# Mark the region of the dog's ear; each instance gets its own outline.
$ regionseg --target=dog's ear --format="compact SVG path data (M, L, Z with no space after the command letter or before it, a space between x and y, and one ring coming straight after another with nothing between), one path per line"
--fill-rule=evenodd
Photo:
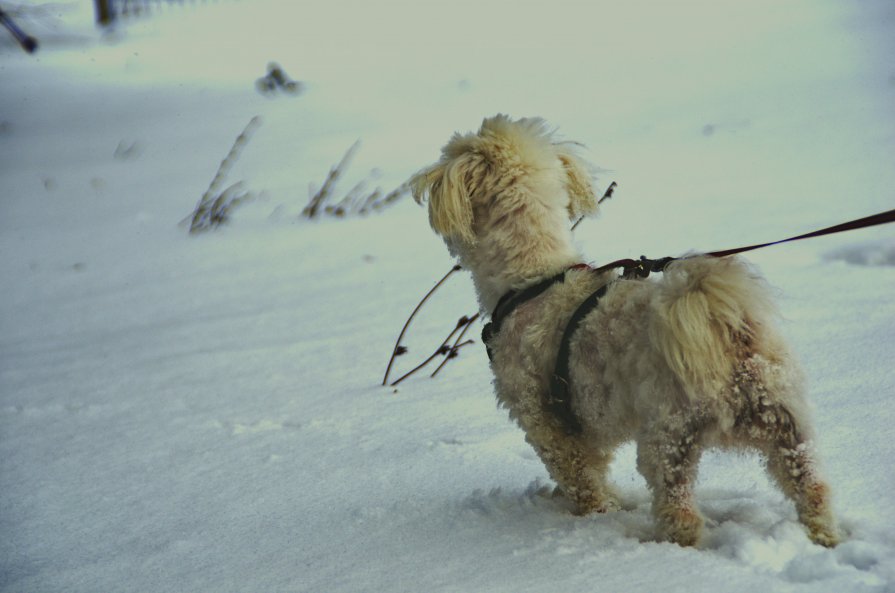
M570 198L570 202L568 207L570 219L574 220L582 216L594 213L597 208L597 199L592 183L592 177L587 164L575 153L574 146L568 143L555 144L557 155L563 166L566 175L565 184L567 192Z
M473 210L466 184L468 177L467 173L472 165L471 155L462 155L447 162L440 162L414 176L411 181L413 197L418 203L422 203L428 195L430 225L436 233L445 238L458 238L470 243L474 243L473 222Z

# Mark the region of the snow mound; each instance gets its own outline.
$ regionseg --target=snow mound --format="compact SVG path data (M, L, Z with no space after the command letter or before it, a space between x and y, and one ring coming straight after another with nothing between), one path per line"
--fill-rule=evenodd
M839 248L825 254L824 258L829 261L843 261L849 264L864 266L895 266L895 239L885 239L879 241L856 244Z

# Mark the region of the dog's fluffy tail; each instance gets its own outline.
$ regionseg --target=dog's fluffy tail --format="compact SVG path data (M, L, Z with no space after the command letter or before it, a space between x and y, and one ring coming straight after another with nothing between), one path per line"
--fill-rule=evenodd
M767 331L776 313L769 289L764 280L741 259L733 257L721 258L700 256L685 258L674 262L667 267L652 304L650 335L652 343L664 356L669 366L680 380L689 398L700 398L719 393L731 381L736 361L750 354L749 350L762 341L757 334Z

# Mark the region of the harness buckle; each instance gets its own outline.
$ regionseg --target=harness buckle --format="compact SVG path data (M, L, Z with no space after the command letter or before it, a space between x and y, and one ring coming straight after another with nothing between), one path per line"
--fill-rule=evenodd
M673 257L666 257L654 260L649 259L645 256L641 256L639 261L625 267L622 277L626 279L646 278L652 273L656 273L664 271L668 264L677 259Z

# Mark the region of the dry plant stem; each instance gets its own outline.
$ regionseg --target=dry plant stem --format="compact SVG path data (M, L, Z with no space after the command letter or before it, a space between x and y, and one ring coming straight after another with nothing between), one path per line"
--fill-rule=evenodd
M217 226L228 222L231 211L244 202L254 198L250 192L237 193L242 190L244 183L238 182L225 189L215 200L208 212L207 221L208 226Z
M430 376L430 378L434 378L441 369L451 360L457 357L459 353L459 349L465 346L470 345L476 343L472 338L461 343L455 344L451 348L447 353L443 361Z
M324 210L327 214L342 217L353 214L365 214L369 203L379 198L381 191L378 187L370 193L366 193L367 184L376 179L377 175L375 171L370 173L367 177L359 182L335 205L327 205Z
M350 213L356 209L355 204L359 201L363 200L362 195L366 188L369 180L373 179L373 175L371 175L362 180L349 190L339 203L334 207L337 209L341 209L346 213Z
M198 203L191 219L190 233L205 230L210 211L220 196L220 189L229 172L238 158L242 150L248 142L261 122L260 116L255 116L249 122L233 143L228 153L219 166L210 184Z
M242 150L260 124L260 117L254 116L236 139L230 150L220 165L208 188L202 198L204 202L208 200L218 192L224 180L238 158Z
M610 183L604 194L597 203L599 205L608 199L612 198L614 191L618 184L614 181ZM582 216L572 225L571 230L574 231L583 220L584 220L585 216Z
M34 53L37 49L39 45L37 39L27 34L19 28L13 20L11 15L0 8L0 22L11 34L23 49L28 53Z
M303 212L304 216L310 219L315 218L321 210L321 206L324 204L331 194L336 183L346 169L360 145L360 140L358 140L347 151L339 163L332 168L322 186L311 199L309 203Z
M360 145L359 139L348 150L339 162L331 168L322 186L317 190L311 189L311 195L301 214L304 218L315 219L324 215L342 218L353 215L366 215L372 212L378 212L393 204L410 192L409 179L385 195L379 186L371 191L367 189L380 175L379 171L374 169L339 199L336 187L340 179L344 176Z
M473 319L479 317L476 314L472 320L465 316L460 319L455 327L447 337L443 340L441 344L428 358L398 379L391 383L391 386L395 386L427 365L439 355L444 355L446 360L451 356L457 347L457 343L460 338L455 341L453 346L448 347L448 343L461 328L464 328L460 335L461 338Z
M368 182L374 180L376 175L371 173L368 177L357 184L336 204L325 204L322 202L332 197L332 194L323 196L321 202L314 205L316 214L323 213L340 218L352 215L359 215L364 216L372 212L378 212L391 205L409 192L409 185L405 183L384 196L381 188L377 187L368 193L366 189ZM304 212L304 216L309 216L310 205Z
M430 376L433 379L447 363L451 359L456 357L459 350L462 347L469 344L474 343L473 340L461 341L472 324L475 321L479 318L479 314L477 313L466 319L465 326L462 331L457 337L444 359Z
M373 210L379 210L395 202L405 195L410 192L410 186L409 181L406 181L381 199L371 201L369 205Z
M406 321L397 339L383 379L382 386L388 385L388 378L395 359L398 355L402 340L411 322L423 305L431 296L452 274L461 269L460 265L454 265L451 270L442 277L426 294L418 304Z

